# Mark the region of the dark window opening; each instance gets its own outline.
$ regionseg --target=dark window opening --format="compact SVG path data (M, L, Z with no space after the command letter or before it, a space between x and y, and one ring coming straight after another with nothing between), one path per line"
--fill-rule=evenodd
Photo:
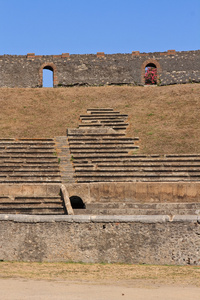
M83 201L80 197L76 196L71 196L70 199L71 205L73 209L85 209L86 207Z
M151 63L150 63L146 65L145 70L145 84L148 85L152 85L157 84L157 68L155 64Z
M46 66L45 68L44 66L43 73L43 87L53 87L53 69L52 67Z

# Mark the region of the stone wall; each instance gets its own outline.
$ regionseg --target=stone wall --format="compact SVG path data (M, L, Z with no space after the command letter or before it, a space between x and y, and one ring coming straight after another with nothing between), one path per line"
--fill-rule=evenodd
M119 84L123 84L144 85L144 78L145 66L150 63L155 64L158 70L159 82L163 85L193 82L200 82L200 50L192 51L177 52L173 50L169 50L166 52L144 53L134 52L131 54L112 54L106 55L102 53L83 55L70 55L66 53L61 55L54 55L36 56L34 53L22 56L4 55L0 57L0 87L42 87L43 75L43 68L53 70L54 86L94 85Z
M0 215L0 232L1 236L0 247L0 260L15 261L48 261L53 262L57 261L110 262L161 264L200 265L200 217L196 216L175 216L171 220L169 216L59 216L31 216L9 215Z
M81 197L85 204L91 203L104 202L120 202L129 201L139 203L185 203L200 202L200 182L101 182L99 183L92 183L70 184L65 185L70 197L75 196Z

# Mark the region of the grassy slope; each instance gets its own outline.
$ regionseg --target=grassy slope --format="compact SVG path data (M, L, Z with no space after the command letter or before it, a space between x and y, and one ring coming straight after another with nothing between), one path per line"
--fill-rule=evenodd
M82 87L50 89L46 88L40 89L17 89L0 88L0 120L1 138L10 137L52 137L66 134L66 128L78 127L79 115L86 113L87 108L94 107L110 107L120 111L129 115L129 126L127 134L130 136L140 136L140 153L200 153L200 121L199 117L200 113L200 84L190 84L186 85L180 85L159 87L155 86L142 87L120 86L98 87Z

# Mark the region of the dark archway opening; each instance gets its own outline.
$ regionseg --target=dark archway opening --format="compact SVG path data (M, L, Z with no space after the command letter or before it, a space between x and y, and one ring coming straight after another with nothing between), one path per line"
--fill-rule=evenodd
M86 207L83 201L80 197L76 196L71 196L70 199L71 205L73 209L85 209Z
M49 66L45 66L43 69L43 87L52 87L54 86L53 79L54 73L53 75L54 71L53 68Z
M157 83L157 68L155 64L151 63L150 63L146 65L145 70L145 84L148 85L156 85Z

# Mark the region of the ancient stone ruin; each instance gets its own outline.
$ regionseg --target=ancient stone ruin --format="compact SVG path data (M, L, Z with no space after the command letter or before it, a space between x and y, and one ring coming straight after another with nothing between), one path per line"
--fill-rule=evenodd
M129 116L106 108L92 108L87 110L86 114L80 116L80 123L78 128L67 130L67 135L50 139L0 139L0 230L1 234L0 249L0 260L51 261L118 262L164 264L200 264L199 254L200 248L200 154L176 155L144 155L136 154L139 147L139 137L131 138L126 136L127 120Z
M35 55L33 52L26 55L0 55L0 87L20 87L25 88L27 87L34 88L43 86L43 70L46 69L52 71L52 83L54 87L83 85L90 86L126 84L135 85L145 85L145 75L146 69L150 67L156 69L157 76L155 84L161 85L178 84L185 83L200 82L200 50L192 51L183 51L177 52L174 50L169 50L165 52L143 53L135 51L129 54L105 54L103 51L96 54L89 54L81 55L65 53L61 55Z

